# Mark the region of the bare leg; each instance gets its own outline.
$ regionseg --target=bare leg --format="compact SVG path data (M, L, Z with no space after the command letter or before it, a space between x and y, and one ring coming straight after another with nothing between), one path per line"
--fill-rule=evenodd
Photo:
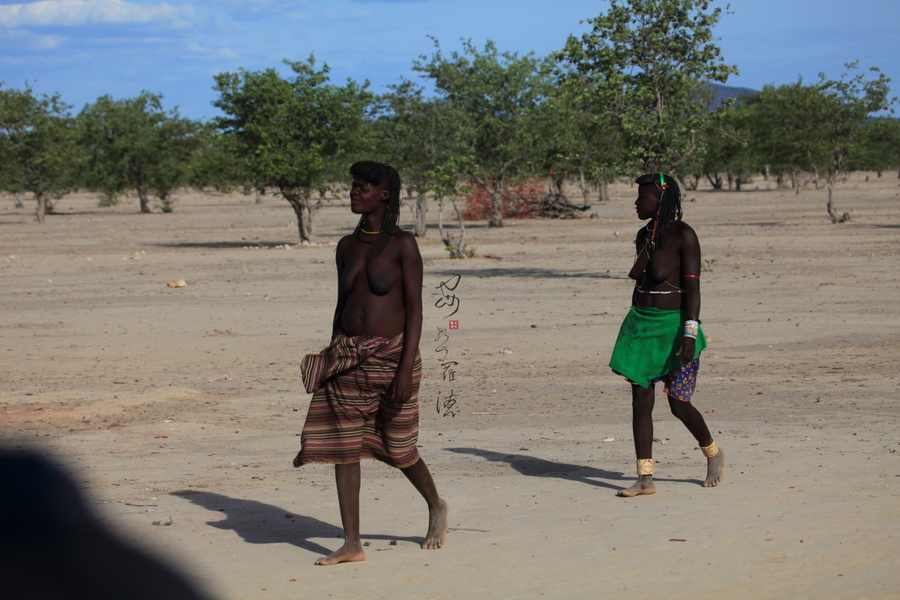
M441 547L446 539L449 523L449 508L447 503L439 497L434 481L424 461L420 458L414 465L400 470L404 474L426 501L429 509L429 524L425 540L422 545L422 549L437 549Z
M636 453L638 459L652 459L653 430L652 413L655 401L654 397L655 387L652 383L647 390L638 385L632 385L633 425L634 442ZM651 475L641 475L635 483L627 489L618 491L617 495L625 497L654 494L656 489Z
M682 401L669 396L669 405L674 416L681 420L702 447L706 447L713 443L713 438L700 412L689 402ZM708 473L702 487L714 487L723 479L725 464L724 452L720 449L717 455L708 458Z
M316 565L332 565L344 562L354 562L366 560L362 547L360 536L359 498L361 479L360 462L346 464L335 464L335 474L338 498L345 541L342 547L330 555L316 561Z

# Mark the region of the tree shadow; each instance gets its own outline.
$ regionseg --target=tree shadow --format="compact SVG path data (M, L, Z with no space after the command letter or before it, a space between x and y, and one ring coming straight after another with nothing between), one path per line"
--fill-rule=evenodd
M499 267L476 269L443 269L428 274L448 278L458 274L464 278L471 277L505 277L538 279L567 278L575 279L582 278L596 279L627 280L627 275L612 275L608 273L590 272L574 272L528 267L503 267Z
M154 246L166 248L183 248L188 249L192 248L209 249L241 249L245 248L266 249L281 248L285 246L294 246L297 242L279 242L235 241L221 241L219 242L183 242L161 243L153 244Z
M207 525L224 530L232 530L246 542L253 544L274 544L283 543L293 545L313 553L330 555L335 549L329 549L312 540L312 538L332 538L343 539L343 532L342 528L309 516L296 514L283 508L248 499L233 498L217 493L193 490L171 491L171 495L183 498L208 510L221 512L227 516L224 520L207 521ZM401 540L422 544L425 537L410 537L379 535L361 535L362 540Z
M878 229L900 229L900 224L883 224L874 223L870 224L857 224L857 227L871 228Z
M626 478L624 473L605 470L587 466L556 462L527 455L503 453L471 448L444 448L450 452L478 456L494 462L505 462L522 475L529 477L552 477L618 491L626 488L626 485L616 485L603 480L609 480L632 483L632 478ZM665 481L702 484L700 480L693 479L662 479L654 477L654 481Z

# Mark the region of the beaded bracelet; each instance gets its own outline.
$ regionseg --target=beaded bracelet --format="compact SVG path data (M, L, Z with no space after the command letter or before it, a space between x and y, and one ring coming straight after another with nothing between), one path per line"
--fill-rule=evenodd
M684 328L684 336L689 337L693 339L697 338L699 327L699 323L697 320L689 319L685 321Z

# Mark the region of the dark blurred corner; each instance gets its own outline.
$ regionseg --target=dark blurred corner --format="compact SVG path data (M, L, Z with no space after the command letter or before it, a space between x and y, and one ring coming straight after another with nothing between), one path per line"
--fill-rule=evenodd
M0 448L0 596L6 600L207 600L208 596L202 594L182 576L152 557L124 542L101 526L86 505L71 479L61 470L37 454L11 452Z

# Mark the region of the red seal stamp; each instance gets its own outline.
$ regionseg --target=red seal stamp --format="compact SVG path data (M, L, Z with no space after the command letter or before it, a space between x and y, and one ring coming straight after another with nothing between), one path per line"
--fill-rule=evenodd
M459 321L457 320L450 320L449 323L449 329L452 330L458 330L459 328Z

